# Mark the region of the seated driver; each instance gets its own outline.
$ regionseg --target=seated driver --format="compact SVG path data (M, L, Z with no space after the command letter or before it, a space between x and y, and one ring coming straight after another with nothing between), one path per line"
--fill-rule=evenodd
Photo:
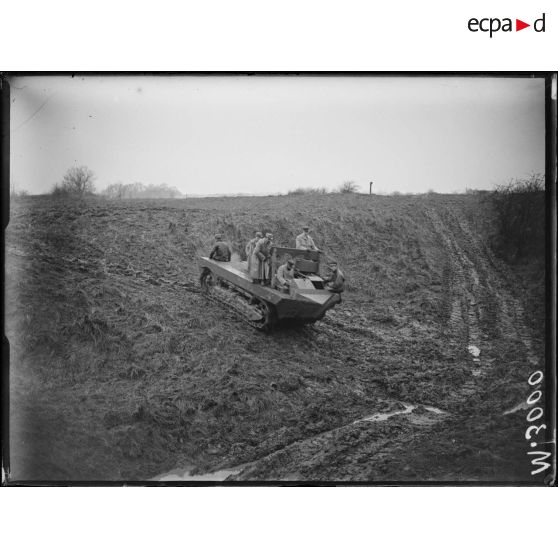
M286 262L279 267L276 274L276 279L275 284L276 288L282 292L289 293L290 286L295 277L295 269L294 265L295 263L292 257L289 257Z

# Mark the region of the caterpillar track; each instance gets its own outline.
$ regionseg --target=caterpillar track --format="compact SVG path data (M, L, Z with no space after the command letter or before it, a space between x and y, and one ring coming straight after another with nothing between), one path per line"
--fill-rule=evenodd
M244 321L256 329L263 331L271 331L277 323L302 324L313 323L323 318L328 310L342 301L339 292L332 292L326 288L326 280L319 275L319 253L280 247L273 247L270 277L275 277L277 267L287 258L293 258L295 263L295 275L287 289L278 290L270 286L254 282L247 270L246 265L241 262L222 262L203 257L199 258L201 273L200 280L202 293L231 310Z
M256 329L263 331L268 331L272 329L276 322L273 310L266 302L235 286L217 277L209 269L204 269L200 278L202 293L210 299L225 306L232 311L236 316Z

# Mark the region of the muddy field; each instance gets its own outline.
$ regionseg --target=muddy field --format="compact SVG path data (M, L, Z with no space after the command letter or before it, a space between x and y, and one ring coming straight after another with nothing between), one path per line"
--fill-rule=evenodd
M544 273L535 265L508 266L491 251L492 217L489 203L481 196L416 196L312 195L253 198L112 201L97 199L67 202L38 197L14 201L6 237L6 326L11 348L10 390L12 480L148 480L182 468L199 475L227 469L228 480L363 481L371 482L466 481L533 482L525 437L525 409L508 413L528 396L527 376L544 365ZM343 302L316 325L264 335L200 295L196 255L207 255L214 232L221 231L239 252L255 230L270 230L279 245L292 245L303 223L309 223L316 243L339 261L349 285Z

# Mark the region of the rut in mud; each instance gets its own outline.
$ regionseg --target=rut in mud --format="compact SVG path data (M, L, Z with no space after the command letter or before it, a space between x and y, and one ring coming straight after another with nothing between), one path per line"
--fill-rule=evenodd
M534 353L532 336L526 327L521 303L507 291L502 274L506 271L503 264L497 262L487 245L473 236L467 223L460 213L446 209L440 211L426 210L427 214L438 237L445 249L443 280L443 314L446 318L441 325L457 354L466 348L472 349L471 374L452 397L452 405L466 405L469 398L476 399L486 387L487 382L480 383L478 376L490 374L495 360L502 356L498 349L501 343L521 348L528 364L540 368L543 363ZM407 463L403 470L386 479L396 481L402 479L411 468L408 461L397 457L397 449L418 437L419 433L448 418L450 413L419 405L419 418L416 413L416 405L393 401L387 404L399 406L399 410L391 410L376 415L386 419L397 416L397 424L381 426L372 430L361 424L368 419L361 419L308 440L298 442L251 465L242 472L231 476L228 480L272 479L277 480L300 480L318 478L333 480L366 480L375 477L373 469L378 464L384 480L387 469L384 464L387 457ZM493 458L487 449L483 458ZM436 476L428 476L421 480L434 480ZM466 477L461 480L479 480L474 477ZM340 469L342 473L336 474L331 471ZM348 325L345 330L356 331Z
M37 198L14 208L7 238L8 331L12 349L12 423L14 427L13 472L23 478L118 480L148 479L182 467L201 478L216 471L234 471L228 479L317 481L524 480L527 475L522 443L523 418L517 413L503 414L523 400L528 373L543 365L543 344L526 323L524 304L512 292L513 272L495 257L471 214L481 212L489 220L489 209L474 196L381 197L373 196L274 197L168 201L164 202L93 200L72 206ZM238 253L255 229L272 229L279 244L289 245L301 222L311 222L317 244L339 261L349 284L343 303L315 325L263 335L200 295L195 255L206 253L215 230L223 231Z

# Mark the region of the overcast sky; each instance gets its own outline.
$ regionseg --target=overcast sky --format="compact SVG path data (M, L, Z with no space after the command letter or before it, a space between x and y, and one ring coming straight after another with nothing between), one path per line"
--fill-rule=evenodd
M129 77L20 77L12 80L11 143L11 178L17 188L44 194L73 165L86 165L95 172L97 191L114 182L166 183L189 195L283 193L298 187L334 187L346 180L354 180L366 191L371 180L376 192L450 192L470 188L490 188L509 179L544 172L544 80L527 78L333 77L237 76Z

